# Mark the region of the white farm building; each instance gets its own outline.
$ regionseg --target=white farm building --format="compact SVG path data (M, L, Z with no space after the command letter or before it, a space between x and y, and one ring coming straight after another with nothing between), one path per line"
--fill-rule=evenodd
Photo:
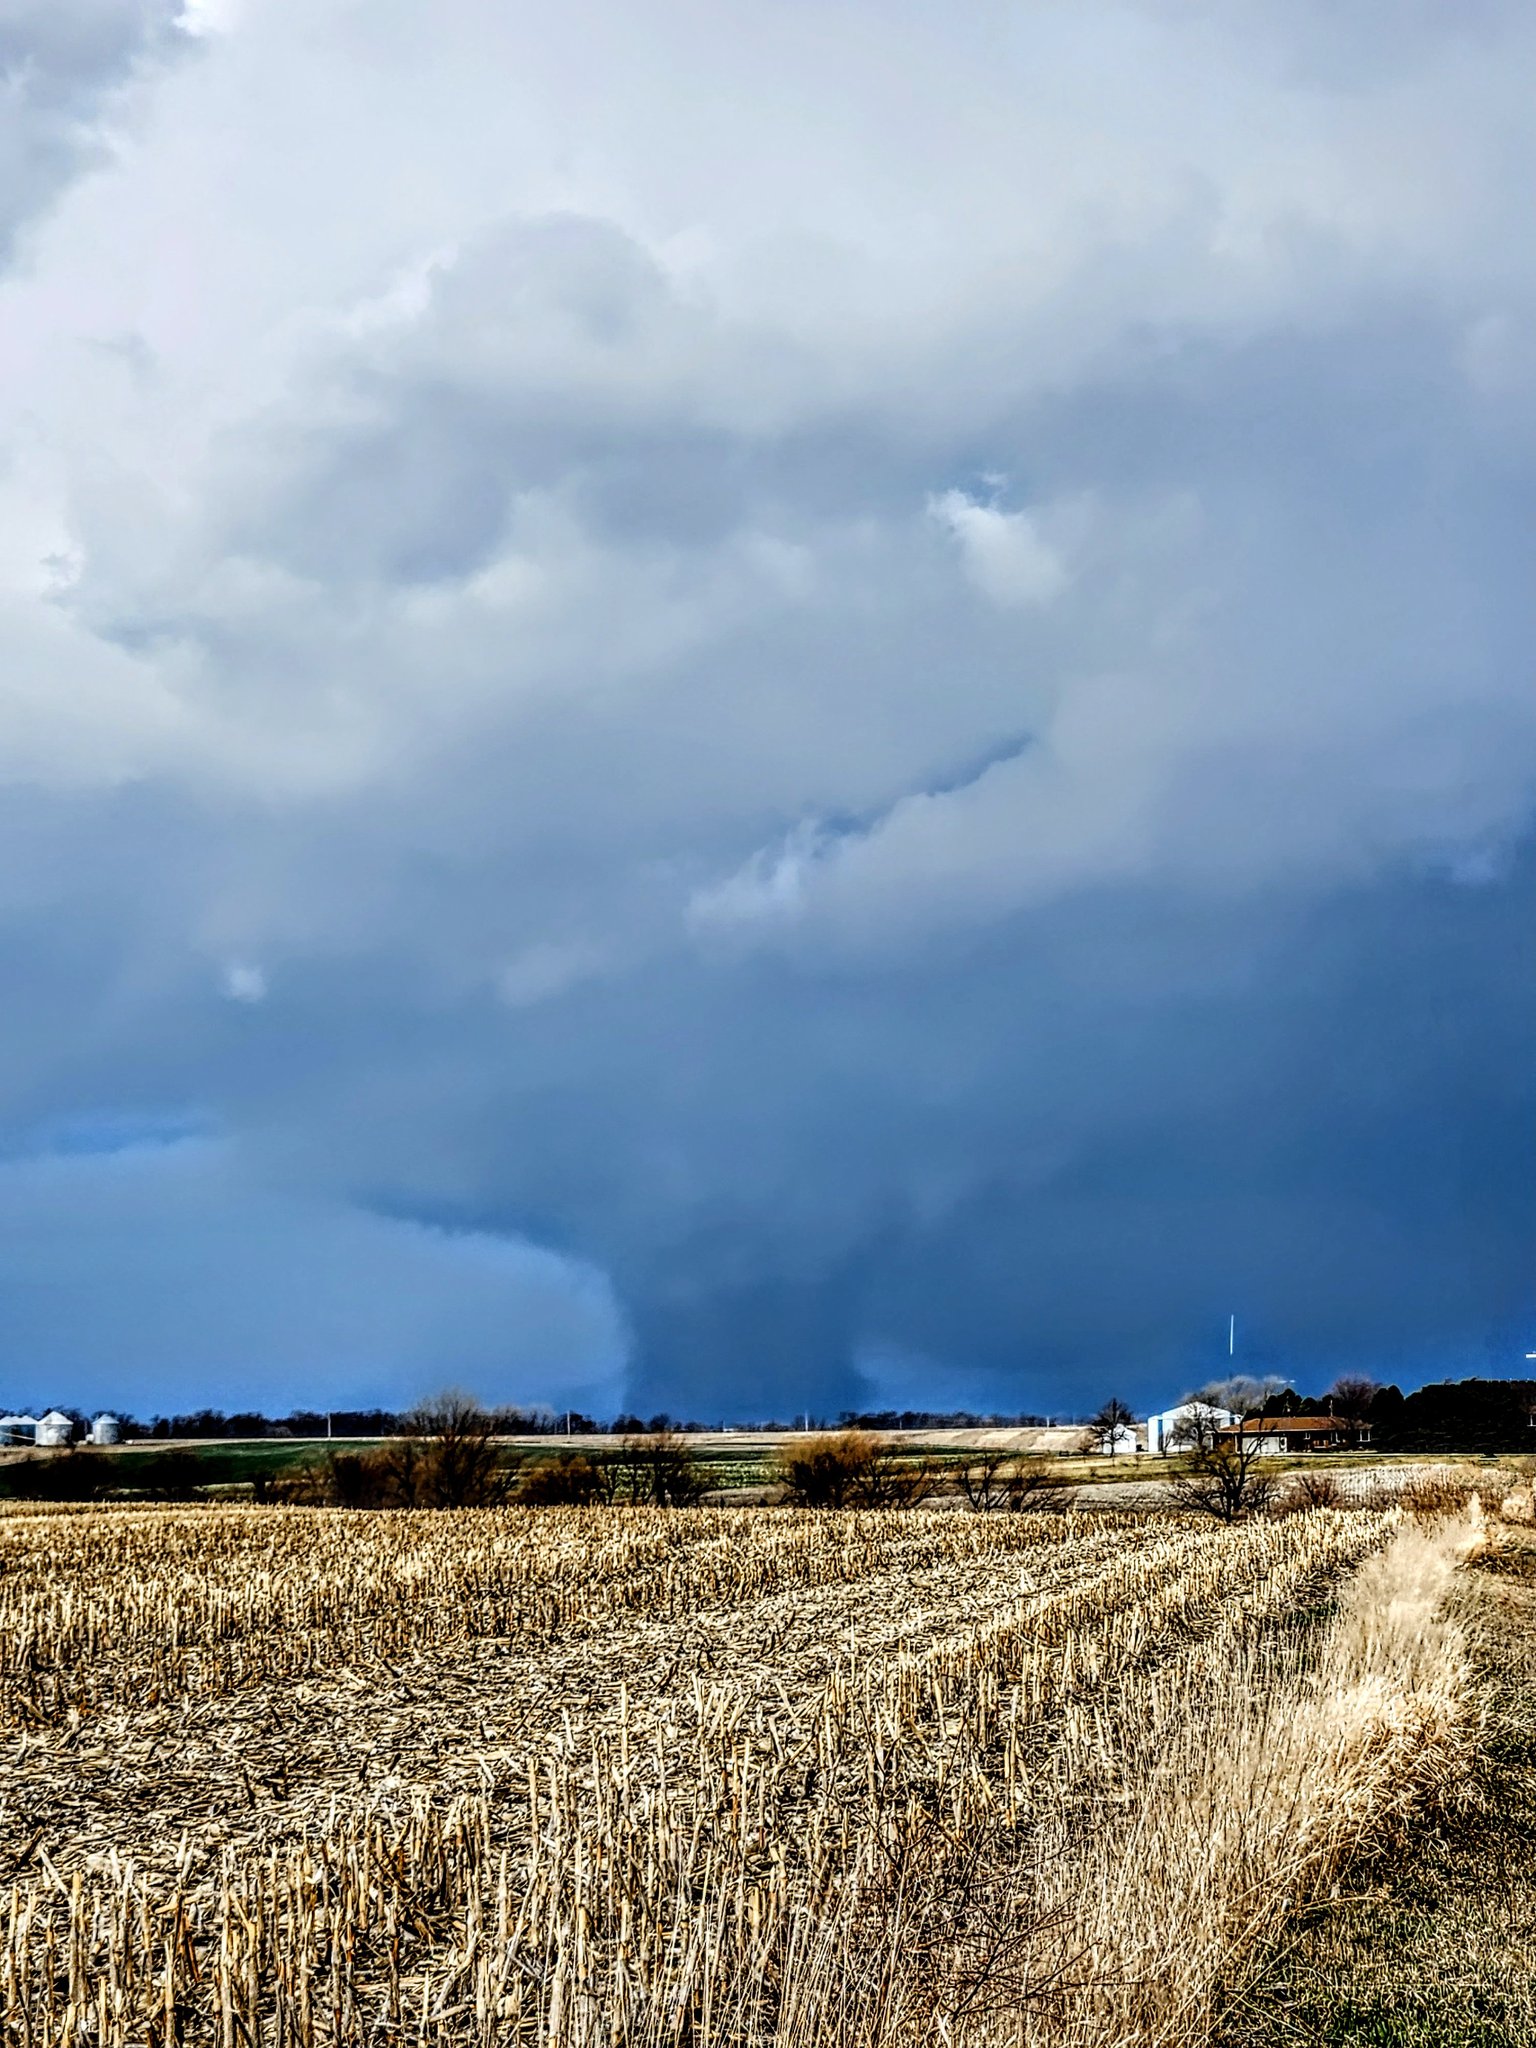
M1209 1432L1236 1427L1239 1419L1234 1413L1202 1401L1186 1401L1163 1413L1148 1416L1146 1426L1146 1446L1148 1451L1164 1453L1179 1448L1179 1439L1197 1428Z
M20 1445L30 1445L35 1442L38 1425L37 1418L29 1415L9 1414L0 1416L0 1447L14 1447Z
M69 1445L73 1432L73 1423L70 1417L55 1409L44 1415L36 1424L35 1442L38 1447L65 1447Z
M89 1442L93 1445L100 1446L115 1445L121 1440L121 1426L118 1418L109 1413L102 1413L95 1417L89 1433Z

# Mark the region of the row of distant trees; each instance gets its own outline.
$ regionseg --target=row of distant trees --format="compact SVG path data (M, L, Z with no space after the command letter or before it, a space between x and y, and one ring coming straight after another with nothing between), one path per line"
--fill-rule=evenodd
M616 1448L563 1450L551 1457L509 1459L494 1439L493 1416L462 1395L445 1395L412 1413L406 1434L371 1451L339 1450L311 1471L273 1481L269 1497L355 1507L458 1507L512 1502L540 1506L624 1503L673 1507L697 1504L710 1492L710 1473L687 1434L666 1426L643 1426L622 1435ZM848 1426L835 1431L791 1437L779 1451L771 1470L771 1496L786 1505L816 1508L896 1508L917 1506L952 1484L977 1511L1066 1509L1073 1499L1056 1461L995 1451L956 1462L917 1452L884 1434Z
M1536 1381L1475 1379L1433 1384L1405 1395L1397 1386L1358 1376L1342 1376L1323 1395L1303 1395L1275 1380L1216 1382L1234 1396L1259 1401L1253 1412L1272 1417L1334 1415L1357 1424L1369 1423L1373 1446L1388 1451L1508 1451L1535 1448ZM253 1439L283 1433L295 1437L395 1437L410 1431L412 1411L375 1409L299 1410L275 1419L254 1411L229 1414L211 1409L139 1423L123 1417L125 1435L164 1440ZM643 1417L629 1412L604 1422L581 1412L504 1406L489 1409L495 1434L519 1436L632 1436L662 1432L695 1436L718 1425L661 1413ZM821 1433L843 1429L872 1432L989 1427L1043 1427L1048 1418L1030 1413L1009 1415L907 1409L843 1412L833 1421L813 1416L811 1425ZM1097 1444L1107 1442L1109 1431L1135 1422L1126 1403L1113 1399L1081 1424ZM765 1432L800 1432L804 1419L755 1424Z
M688 1435L659 1417L644 1425L634 1418L615 1445L524 1459L508 1456L498 1441L497 1416L462 1394L448 1393L424 1404L404 1419L403 1433L369 1451L339 1450L314 1468L268 1482L267 1497L354 1507L461 1507L509 1502L545 1506L620 1503L673 1507L699 1504L711 1490L711 1473ZM774 1475L775 1495L787 1504L818 1507L895 1507L916 1505L933 1494L944 1476L942 1465L874 1433L846 1427L837 1432L793 1438L778 1455Z
M258 1500L359 1509L450 1509L515 1503L540 1506L616 1503L679 1508L708 1498L719 1476L700 1455L695 1438L659 1418L633 1424L617 1440L539 1453L514 1451L504 1442L506 1414L450 1391L393 1420L394 1432L372 1445L338 1444L310 1462L253 1478ZM787 1437L770 1470L770 1496L790 1506L883 1508L916 1506L946 1487L956 1486L976 1510L1066 1508L1073 1498L1047 1460L983 1453L974 1467L924 1454L876 1432L847 1428ZM129 1467L98 1449L80 1448L65 1456L36 1456L5 1467L6 1490L47 1498L87 1500L120 1491L127 1477L134 1492L168 1500L197 1498L206 1474L201 1456L187 1444L171 1443L137 1455Z
M118 1416L123 1436L132 1440L171 1441L251 1440L276 1437L388 1438L410 1433L414 1410L369 1409L298 1410L274 1417L258 1411L227 1412L211 1408L142 1421L130 1415ZM489 1409L496 1434L507 1436L627 1436L668 1431L682 1435L710 1434L721 1425L660 1412L646 1417L627 1412L605 1421L577 1410L501 1405ZM971 1411L902 1410L842 1411L833 1423L823 1416L767 1421L751 1425L764 1433L803 1432L808 1425L822 1431L837 1427L871 1431L1044 1426L1047 1418L1037 1414L979 1415ZM65 1408L81 1437L89 1431L91 1418L84 1411Z
M499 1441L503 1417L465 1395L451 1391L420 1405L403 1419L399 1433L369 1451L334 1451L318 1466L270 1481L263 1490L272 1498L356 1508L457 1508L517 1502L528 1505L581 1505L601 1501L684 1507L702 1500L709 1479L688 1438L659 1417L655 1426L638 1425L600 1458L572 1451L530 1461L508 1456Z
M447 1393L397 1419L397 1432L368 1448L339 1444L309 1464L255 1477L258 1500L358 1508L452 1509L516 1503L537 1506L619 1503L674 1507L696 1504L710 1496L714 1475L689 1435L669 1427L641 1427L612 1442L534 1453L514 1451L502 1441L504 1416L463 1394ZM1068 1458L997 1449L932 1454L885 1433L846 1429L785 1438L772 1465L769 1499L814 1508L910 1508L945 1491L978 1512L1065 1512L1077 1495ZM1158 1473L1177 1504L1230 1523L1272 1506L1276 1462L1263 1456L1261 1436L1225 1428L1222 1411L1260 1415L1275 1392L1255 1383L1226 1381L1202 1389L1171 1443L1176 1454ZM81 1501L119 1492L128 1476L136 1493L163 1499L197 1498L208 1476L202 1455L186 1445L170 1444L135 1455L130 1467L98 1449L31 1457L5 1467L5 1491ZM1333 1393L1336 1404L1352 1399L1356 1416L1368 1415L1381 1390L1359 1384ZM1305 1494L1312 1505L1337 1504L1338 1490L1324 1469L1311 1475L1323 1490ZM1094 1425L1110 1433L1125 1426L1124 1404L1109 1402Z
M1371 1424L1373 1446L1382 1450L1431 1451L1524 1452L1536 1447L1536 1380L1476 1378L1431 1384L1405 1395L1394 1385L1378 1386L1368 1380L1339 1381L1328 1398L1353 1400L1357 1405L1330 1411L1285 1389L1271 1395L1265 1412L1278 1415L1323 1412L1356 1413Z

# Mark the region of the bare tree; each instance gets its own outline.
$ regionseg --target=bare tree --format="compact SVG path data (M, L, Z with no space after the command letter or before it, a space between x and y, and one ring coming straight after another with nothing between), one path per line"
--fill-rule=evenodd
M960 1492L970 1507L977 1512L999 1511L1007 1506L1008 1481L1016 1463L1013 1454L1000 1450L983 1451L969 1463L959 1468L956 1476Z
M451 1389L423 1401L402 1420L402 1434L366 1452L333 1450L322 1466L271 1482L270 1497L297 1501L322 1500L338 1506L361 1509L482 1507L501 1504L510 1497L517 1475L516 1461L506 1461L497 1442L498 1419L469 1394Z
M707 1478L698 1456L686 1438L665 1425L665 1418L657 1417L658 1427L624 1436L617 1460L617 1473L629 1501L660 1506L687 1506L697 1504L707 1491Z
M1327 1395L1330 1411L1358 1437L1370 1418L1372 1404L1379 1389L1378 1384L1369 1377L1346 1375L1335 1380Z
M1028 1459L1006 1451L988 1451L959 1469L957 1476L960 1491L970 1507L977 1512L1062 1512L1071 1506L1075 1491L1066 1486L1059 1472L1040 1459Z
M1178 1467L1169 1474L1168 1487L1176 1503L1231 1524L1267 1507L1276 1483L1263 1430L1244 1426L1256 1421L1278 1382L1233 1378L1207 1386L1189 1405L1171 1435L1171 1446L1180 1456Z
M913 1455L888 1438L875 1438L872 1454L863 1479L860 1504L872 1507L911 1507L919 1505L936 1491L942 1478L941 1469L931 1458Z
M1180 1467L1169 1474L1168 1489L1177 1503L1228 1523L1244 1519L1266 1507L1274 1489L1274 1477L1259 1432L1245 1432L1241 1426L1224 1431L1214 1443L1195 1442L1186 1448Z
M1257 1377L1240 1373L1209 1382L1192 1399L1193 1404L1225 1410L1244 1419L1258 1416L1272 1397L1285 1390L1286 1383L1282 1378L1272 1375Z
M1134 1427L1135 1417L1133 1411L1122 1401L1113 1397L1104 1402L1087 1426L1088 1447L1099 1454L1112 1454L1118 1447L1118 1439L1121 1432Z
M399 1449L401 1461L411 1466L409 1491L418 1505L441 1508L495 1505L507 1499L515 1476L503 1460L496 1439L496 1419L473 1396L451 1388L419 1404L406 1419L406 1436Z

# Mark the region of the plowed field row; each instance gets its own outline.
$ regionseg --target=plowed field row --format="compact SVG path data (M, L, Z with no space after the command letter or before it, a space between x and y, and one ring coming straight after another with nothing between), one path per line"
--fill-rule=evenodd
M923 1937L953 1976L980 1940L1003 1943L1022 1859L1060 1817L1062 1755L1084 1784L1116 1754L1148 1678L1196 1657L1207 1695L1230 1659L1267 1644L1300 1659L1307 1614L1393 1533L1394 1513L1316 1513L1234 1530L1123 1518L597 1511L359 1516L306 1511L118 1512L0 1522L0 1700L15 1732L0 1761L0 1850L17 1872L0 1939L0 2039L37 2048L204 2042L270 2048L392 2040L575 2043L785 2039L836 1960L883 1953L897 1892L921 1875Z

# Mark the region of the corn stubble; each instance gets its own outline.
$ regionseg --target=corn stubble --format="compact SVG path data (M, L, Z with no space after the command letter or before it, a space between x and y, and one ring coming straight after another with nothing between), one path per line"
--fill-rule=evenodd
M582 1509L381 1515L231 1510L89 1513L0 1521L0 1702L16 1742L63 1741L152 1705L199 1712L319 1672L381 1680L423 1644L448 1658L493 1641L509 1654L504 1717L465 1790L412 1779L409 1759L380 1787L338 1777L235 1839L144 1830L54 1854L47 1806L8 1817L26 1838L0 1903L0 2041L26 2048L312 2048L370 2044L1004 2044L1194 2043L1275 1918L1462 1772L1473 1723L1460 1644L1440 1605L1469 1526L1422 1529L1396 1509L1316 1510L1232 1529L1124 1517ZM734 1651L659 1662L652 1645L703 1615ZM601 1650L633 1632L642 1654L618 1666Z

